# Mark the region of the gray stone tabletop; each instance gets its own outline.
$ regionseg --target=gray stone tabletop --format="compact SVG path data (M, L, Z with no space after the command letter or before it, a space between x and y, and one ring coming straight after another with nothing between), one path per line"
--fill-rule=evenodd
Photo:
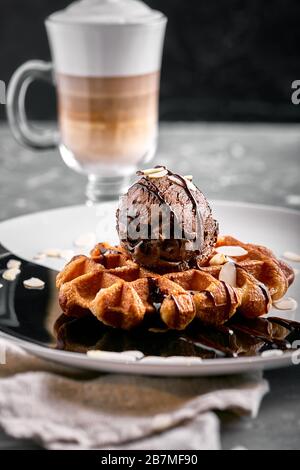
M193 174L197 183L209 199L221 199L282 206L300 210L300 125L255 125L179 123L162 125L156 163L164 164L182 174ZM7 127L3 124L0 128L0 220L31 212L84 202L85 178L66 168L59 156L58 151L35 152L21 147L13 140ZM223 447L227 449L243 446L248 449L300 449L300 369L296 367L265 373L272 389L263 402L258 418L236 418L230 414L221 414ZM23 449L38 448L33 443L14 440L0 432L0 449Z
M165 164L182 174L192 174L202 190L211 199L236 200L296 208L300 209L300 125L256 125L196 124L162 124L156 163ZM14 141L7 127L3 125L0 129L0 220L31 212L84 202L85 178L66 168L57 151L34 151L22 147Z

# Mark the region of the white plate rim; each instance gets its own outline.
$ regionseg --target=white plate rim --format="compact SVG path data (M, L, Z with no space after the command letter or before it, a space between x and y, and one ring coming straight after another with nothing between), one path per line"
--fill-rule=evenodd
M280 356L273 356L267 357L257 356L232 358L206 359L198 364L188 363L187 357L187 363L181 364L169 362L165 363L163 359L159 357L156 363L148 363L141 360L126 362L125 360L115 361L104 358L93 358L81 353L57 350L18 338L0 330L0 338L8 340L12 342L26 351L44 359L52 361L68 367L106 372L161 376L198 376L235 374L257 370L279 368L289 366L295 366L292 360L293 352L285 352Z
M0 337L10 340L21 347L25 350L40 357L59 363L66 366L97 371L149 375L191 376L233 374L252 370L277 368L295 365L292 361L293 352L285 352L280 356L271 356L267 357L257 356L232 358L206 359L198 364L188 364L189 357L186 364L181 364L169 362L165 364L163 359L158 358L157 363L152 364L137 360L138 361L128 363L124 360L114 361L104 358L92 358L80 353L57 350L16 337L0 330ZM217 205L220 207L242 207L257 210L265 210L275 212L279 212L300 217L300 211L284 207L244 202L221 200L212 200L211 205ZM53 212L68 210L79 210L85 207L84 204L54 208L44 211L39 211L8 219L4 221L0 222L0 227L5 224L30 218L34 216L38 217L43 214ZM117 203L116 201L108 201L100 204L110 206Z
M300 211L296 209L293 209L282 206L277 206L265 204L251 203L249 202L225 200L211 199L209 202L211 206L218 205L218 206L235 207L243 207L252 209L257 210L266 210L276 212L283 212L287 214L293 215L300 216ZM8 218L4 220L0 221L0 226L16 220L21 220L35 216L39 216L46 213L53 212L62 211L70 209L74 209L77 210L81 208L89 207L83 204L75 204L77 205L60 206L60 207L43 210ZM98 204L101 205L106 205L110 206L117 203L116 199L112 201L105 201Z

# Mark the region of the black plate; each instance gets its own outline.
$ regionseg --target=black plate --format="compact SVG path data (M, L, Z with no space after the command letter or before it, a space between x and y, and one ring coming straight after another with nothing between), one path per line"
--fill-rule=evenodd
M0 282L2 286L0 290L0 330L17 338L41 345L45 347L68 351L85 353L90 349L96 349L119 352L130 350L140 350L146 355L169 356L197 356L207 359L225 357L248 356L259 355L263 350L275 348L284 350L289 349L292 342L300 337L300 324L276 318L248 320L242 319L235 315L234 321L218 329L206 327L194 321L184 332L171 330L167 331L161 330L163 324L145 325L130 332L115 329L105 326L92 315L79 319L68 317L62 314L58 301L58 294L55 284L57 272L42 266L20 259L12 254L2 254L0 258ZM14 282L6 281L1 277L9 259L16 259L21 261L21 273ZM32 277L39 278L45 282L45 288L41 290L29 290L24 287L23 281Z

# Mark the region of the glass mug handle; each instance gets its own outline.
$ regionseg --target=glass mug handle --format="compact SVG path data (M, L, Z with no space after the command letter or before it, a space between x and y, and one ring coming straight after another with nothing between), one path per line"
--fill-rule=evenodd
M53 67L52 63L41 61L29 61L18 68L12 77L7 90L7 115L11 130L15 138L21 143L35 149L50 149L58 146L59 140L59 136L58 131L49 129L37 129L28 121L26 113L25 104L26 95L29 85L35 80L41 80L54 85L53 71Z

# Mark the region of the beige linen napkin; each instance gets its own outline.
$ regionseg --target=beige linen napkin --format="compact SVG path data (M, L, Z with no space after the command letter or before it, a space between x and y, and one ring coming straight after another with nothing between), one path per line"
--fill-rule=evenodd
M263 397L268 390L268 384L259 374L239 376L200 378L162 378L125 375L93 374L64 368L56 364L42 360L24 352L20 347L4 339L0 339L0 351L6 350L6 364L0 365L0 426L10 435L16 438L25 438L32 439L49 449L141 449L168 450L175 449L187 450L220 449L219 419L212 411L229 409L238 413L249 414L255 417Z

